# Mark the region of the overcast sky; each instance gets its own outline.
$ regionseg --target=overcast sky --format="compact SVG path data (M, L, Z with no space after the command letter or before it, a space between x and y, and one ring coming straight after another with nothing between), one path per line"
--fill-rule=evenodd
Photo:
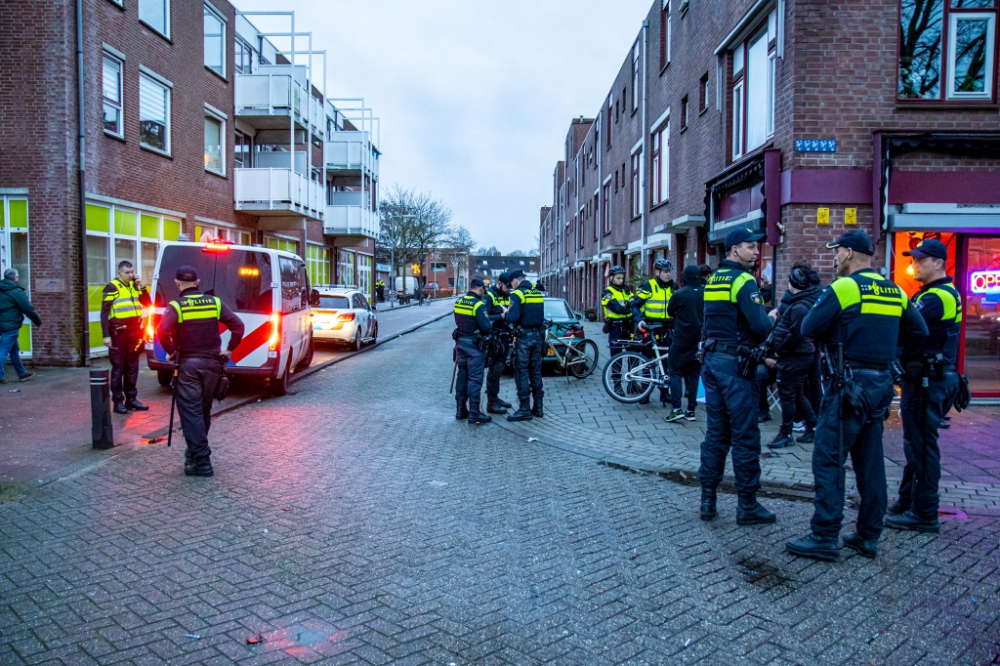
M571 118L596 114L648 11L651 0L509 0L502 2L469 0L233 0L242 11L295 10L297 31L312 31L314 49L328 51L327 94L331 97L363 97L381 120L381 191L396 184L430 193L453 211L455 223L467 226L480 246L497 246L502 252L533 248L539 225L539 207L552 204L552 176ZM263 32L283 29L263 17L249 17Z

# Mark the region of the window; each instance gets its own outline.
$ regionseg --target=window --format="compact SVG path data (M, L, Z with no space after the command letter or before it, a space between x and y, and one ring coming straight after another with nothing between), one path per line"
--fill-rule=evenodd
M169 0L139 0L139 19L150 27L157 31L165 37L170 37L169 25L170 19L170 13Z
M660 47L661 69L665 68L670 63L671 57L671 37L672 27L670 10L671 8L671 0L662 0L662 4L660 26Z
M699 88L699 112L703 112L708 109L709 103L710 90L709 85L709 74L705 73L701 78Z
M611 140L611 133L612 111L612 100L610 95L608 101L606 116L606 144L609 149L612 145Z
M238 38L235 41L234 68L237 73L243 73L248 74L252 73L253 68L252 63L253 50L246 42Z
M326 247L317 245L309 244L307 247L307 266L310 282L315 285L320 284L328 284L330 281L330 249Z
M204 159L205 169L220 175L225 175L225 148L224 144L225 130L225 123L213 114L206 113L204 121L205 126L204 145Z
M989 101L994 100L997 15L997 0L902 0L900 13L898 97L902 100L956 100Z
M585 210L581 209L577 222L577 238L578 246L581 250L584 246L585 235L584 224L584 211Z
M236 129L235 134L235 141L234 164L236 168L252 168L252 137Z
M103 72L102 76L103 100L103 115L104 131L115 136L123 136L122 82L123 64L121 60L109 54L105 53L103 57Z
M140 143L144 146L169 154L170 150L170 89L166 86L144 74L140 74Z
M337 278L338 283L348 285L354 284L354 259L355 253L350 251L340 250L338 263Z
M598 212L600 209L599 196L595 193L593 200L592 208L593 214L595 218L593 227L594 231L594 240L597 241L599 237L599 233Z
M643 185L642 180L642 149L636 151L632 156L631 161L632 172L631 173L631 208L632 218L636 218L640 216L642 209Z
M611 197L611 184L605 184L603 194L603 202L601 214L604 234L610 233L611 229L610 201Z
M688 96L684 96L681 101L680 125L682 130L686 129L688 124L689 108L689 101Z
M367 255L358 255L358 282L359 290L369 298L372 291L372 283L371 278L373 258Z
M669 120L652 135L652 169L653 205L666 201L669 197Z
M223 19L213 8L206 4L204 8L204 64L208 68L221 76L226 77L225 58L225 50L226 38L225 23Z
M633 93L632 108L633 112L638 109L639 101L639 65L640 47L637 41L633 50L633 72L632 77Z
M733 160L761 146L773 134L774 114L774 85L777 37L777 10L772 10L766 23L746 41L738 45L733 52L733 103L732 108Z

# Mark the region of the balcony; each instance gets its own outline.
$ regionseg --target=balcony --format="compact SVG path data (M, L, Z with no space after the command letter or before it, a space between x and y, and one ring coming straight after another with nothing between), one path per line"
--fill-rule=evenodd
M378 213L371 210L370 196L367 192L334 192L332 202L326 206L326 214L324 220L324 234L355 238L360 241L364 239L377 237L380 225Z
M376 157L377 149L373 148L370 132L362 131L344 131L334 133L326 139L324 152L326 165L328 173L339 176L358 175L367 174L377 179L378 175L378 161Z
M256 74L236 74L235 116L258 129L287 129L291 118L301 129L311 129L314 134L323 134L325 130L325 115L323 103L311 96L309 84L305 77L305 67L287 65L261 66Z
M239 211L251 211L260 216L278 216L301 215L320 220L324 220L324 189L319 183L315 183L290 168L236 168L235 173L235 209Z

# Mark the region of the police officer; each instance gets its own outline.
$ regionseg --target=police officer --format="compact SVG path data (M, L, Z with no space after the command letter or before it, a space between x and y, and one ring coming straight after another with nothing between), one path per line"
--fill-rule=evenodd
M631 305L631 294L625 286L625 268L619 265L610 268L609 273L610 283L603 292L601 302L604 312L607 332L609 336L609 345L613 355L622 351L617 341L631 339L634 321Z
M641 328L653 327L657 329L654 334L665 346L669 346L672 335L673 323L668 311L668 306L676 287L672 278L672 265L670 261L662 258L654 261L654 277L639 287L632 301L633 319L638 321ZM670 399L669 385L659 389L660 402L665 407ZM662 370L664 378L669 375L664 359ZM641 403L648 403L648 396Z
M938 445L938 430L946 413L956 399L959 383L956 365L962 317L961 297L946 274L947 247L937 239L924 239L913 250L902 253L912 258L914 278L923 285L911 303L924 320L929 330L929 337L924 345L909 343L902 348L901 362L904 368L904 379L901 385L900 413L902 418L906 464L899 490L899 498L889 509L885 524L891 528L939 533L938 508L938 485L940 478L940 453Z
M142 322L143 308L152 305L147 287L142 286L141 278L136 276L133 264L127 261L120 261L117 270L118 276L104 288L101 312L101 322L104 344L109 350L109 358L112 364L111 381L111 391L115 413L126 414L128 410L145 411L150 409L137 399L137 384L143 339Z
M168 304L156 332L163 347L179 366L174 388L178 413L187 445L184 474L191 476L213 476L208 442L208 433L211 422L211 406L218 383L223 373L223 365L240 343L244 334L244 324L218 297L204 295L199 289L199 280L195 268L186 265L179 267L174 278L180 297ZM231 332L227 350L223 351L219 327L220 323Z
M472 279L470 292L455 302L454 311L456 329L453 336L456 342L455 351L455 361L457 365L457 382L456 395L457 405L456 420L467 420L472 424L483 424L490 423L492 419L481 411L481 396L486 360L486 337L491 333L491 325L487 315L488 308L482 301L486 286L481 279Z
M840 551L840 535L845 497L845 455L850 454L861 498L856 532L844 539L844 545L866 557L875 558L886 505L886 481L883 452L883 424L894 396L893 378L890 370L900 336L927 337L927 327L901 288L872 270L873 242L863 230L851 230L826 247L836 249L837 278L822 294L802 323L801 333L826 346L827 369L825 391L818 420L812 457L815 496L810 535L787 542L787 550L794 555L836 561Z
M376 297L377 303L383 303L385 299L385 285L383 281L377 280L375 284Z
M507 315L507 322L515 328L516 341L515 350L517 361L517 392L519 403L517 411L506 418L510 421L530 420L533 416L543 418L543 385L541 371L544 342L544 296L526 280L523 271L518 269L510 273L511 285L514 289L511 294L511 305Z
M506 313L510 306L510 295L509 291L510 275L502 272L498 277L498 281L484 292L483 301L487 308L487 314L492 326L492 331L487 359L487 412L491 414L505 414L512 404L499 398L500 380L505 368L512 338L506 319Z
M704 359L702 374L706 395L707 429L701 448L700 476L702 488L700 515L702 520L713 520L716 515L716 489L722 479L727 454L731 447L738 500L737 525L775 523L776 516L757 502L756 496L760 485L760 435L758 423L758 385L752 367L749 378L740 373L741 360L753 346L764 340L771 326L755 280L750 271L758 260L758 242L763 238L742 227L727 233L724 246L725 257L704 287Z

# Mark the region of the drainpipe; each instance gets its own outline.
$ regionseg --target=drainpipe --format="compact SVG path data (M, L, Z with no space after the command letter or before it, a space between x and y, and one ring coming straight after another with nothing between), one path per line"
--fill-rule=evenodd
M645 166L648 159L647 142L648 73L649 21L644 19L642 26L643 30L643 45L642 110L641 114L642 148L642 159L640 166L642 173L641 187L643 194L641 222L642 230L641 261L643 274L648 263L647 236L647 228L648 194L645 187L648 171Z
M88 300L86 200L85 179L85 113L83 34L83 0L76 0L76 44L78 87L78 131L79 161L78 172L80 219L80 266L83 321L82 332L82 365L90 366L89 298Z
M601 281L601 270L602 262L600 258L602 251L603 228L604 188L602 162L602 154L607 145L608 137L602 137L598 132L599 142L605 145L597 145L598 191L598 211L596 211L595 226L597 230L597 264L594 272L595 278L593 289L595 296L600 289ZM598 116L599 129L608 127L603 118L607 112L607 108L602 108L602 111ZM602 107L607 106L602 100Z

